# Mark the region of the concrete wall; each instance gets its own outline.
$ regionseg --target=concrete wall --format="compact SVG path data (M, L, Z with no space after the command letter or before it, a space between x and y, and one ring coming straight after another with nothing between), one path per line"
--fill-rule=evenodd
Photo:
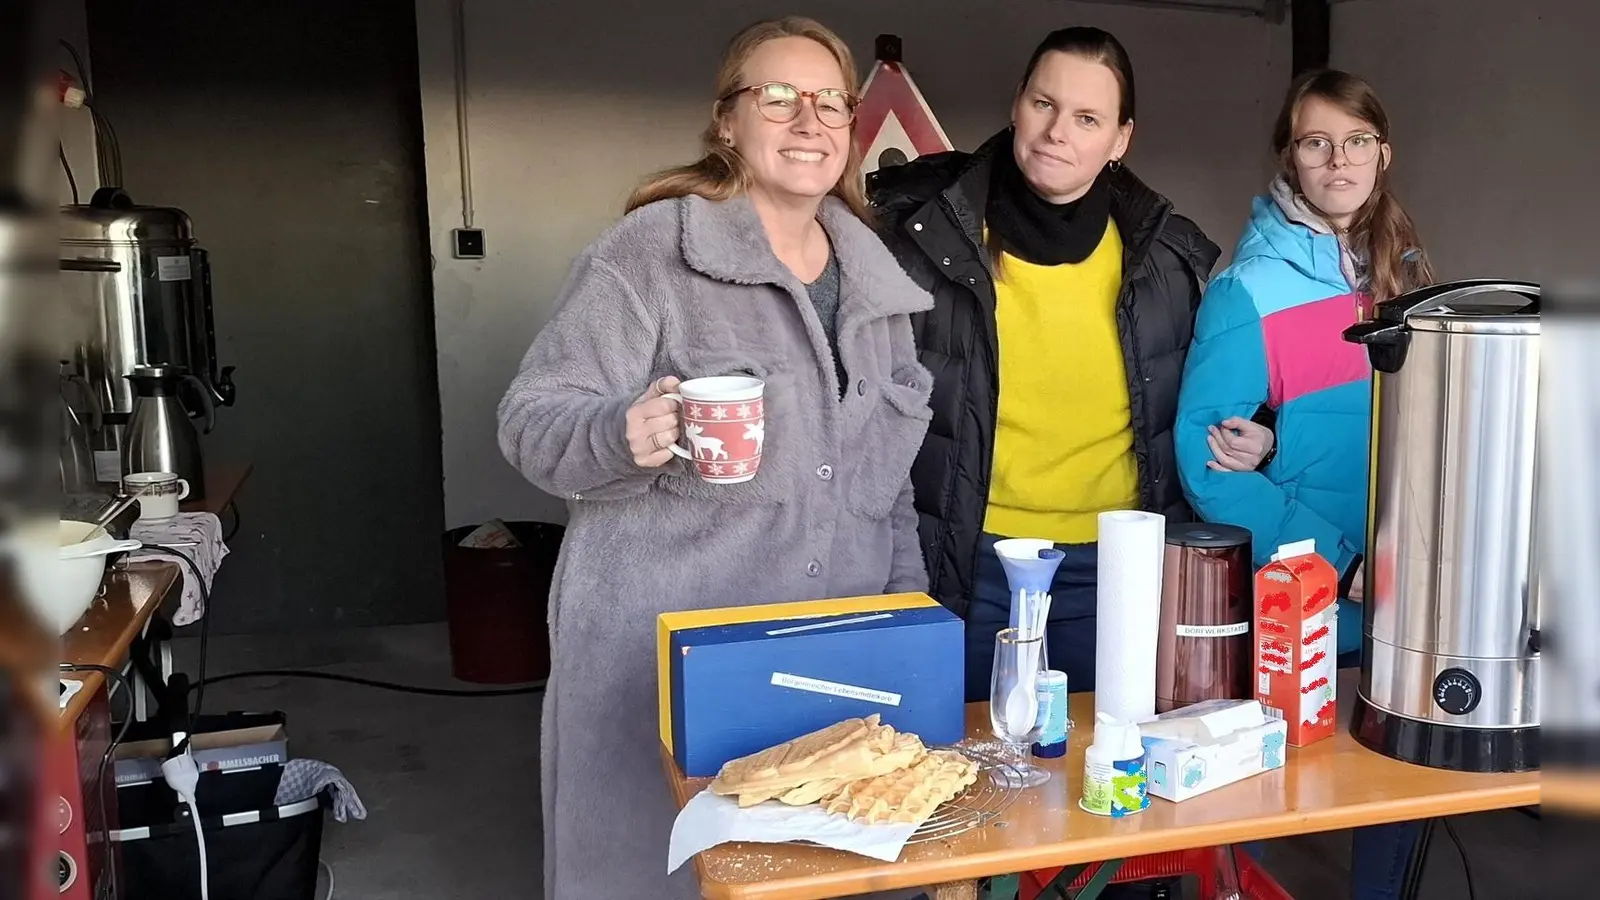
M198 239L211 251L221 363L237 366L238 406L222 410L203 446L209 461L250 460L256 471L240 500L244 524L217 579L213 626L227 632L435 620L443 611L439 534L443 519L422 187L414 12L406 2L216 3L197 0L144 4L89 0L89 34L101 102L120 136L127 188L137 202L179 206L192 216Z
M1398 195L1415 220L1442 278L1501 277L1540 280L1562 273L1594 272L1594 209L1600 198L1594 171L1600 145L1600 119L1596 115L1593 38L1600 33L1600 4L1552 0L1361 0L1332 7L1332 64L1361 74L1371 80L1392 119Z
M1230 250L1255 192L1265 185L1267 132L1289 75L1289 27L1235 16L1041 0L976 3L959 0L809 0L709 0L672 4L601 0L584 3L529 3L522 0L472 0L467 6L469 109L477 226L487 229L488 258L476 262L452 259L449 230L462 224L449 0L416 0L428 182L447 519L452 526L494 516L562 521L562 503L535 490L501 458L495 439L495 407L528 344L546 320L572 257L617 217L626 194L644 173L691 157L710 102L709 92L722 45L738 28L755 19L790 13L812 15L842 33L867 71L875 35L887 31L904 37L907 64L954 143L968 150L1007 122L1009 97L1028 53L1045 32L1069 24L1095 24L1111 30L1125 42L1136 65L1140 109L1129 164Z

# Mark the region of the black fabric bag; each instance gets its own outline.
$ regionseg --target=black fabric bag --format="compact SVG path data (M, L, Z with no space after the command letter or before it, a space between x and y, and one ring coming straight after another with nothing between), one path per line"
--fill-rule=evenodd
M210 900L315 900L325 810L332 804L325 792L305 802L281 806L273 804L283 766L274 764L240 772L201 772L195 796L205 837ZM200 900L200 873L196 831L187 805L161 780L117 788L118 816L122 828L114 835L120 853L123 896L132 900Z

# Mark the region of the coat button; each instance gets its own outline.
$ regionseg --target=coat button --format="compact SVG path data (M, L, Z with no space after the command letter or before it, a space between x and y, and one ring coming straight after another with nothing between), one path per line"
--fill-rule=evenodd
M970 285L975 285L976 281L975 277L969 277L968 281Z
M923 228L923 224L919 222L912 225L913 230L920 232Z
M833 470L831 466L827 464L822 464L816 471L819 478L825 481L831 480L833 474Z
M813 558L807 565L806 569L808 576L815 577L819 576L822 571L822 564Z
M857 389L858 395L864 396L866 389L866 383L864 379L857 382Z
M942 265L947 266L951 265L951 259L948 257L944 257L942 260Z

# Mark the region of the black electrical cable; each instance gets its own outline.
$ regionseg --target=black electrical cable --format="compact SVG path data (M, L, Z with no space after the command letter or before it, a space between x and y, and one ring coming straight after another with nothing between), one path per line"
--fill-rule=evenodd
M87 98L92 98L94 92L81 56L73 44L64 39L59 39L59 44L66 49L73 61L79 82L83 87Z
M1448 819L1441 818L1439 821L1443 824L1448 835L1458 850L1462 863L1467 886L1469 900L1475 900L1475 892L1472 873L1466 850Z
M232 510L232 521L231 526L222 539L224 544L230 542L237 533L242 525L242 517L236 502L231 499L224 510Z
M70 188L73 204L78 205L81 201L77 182L66 153L64 143L58 142L58 148L60 161Z
M115 739L109 744L98 766L97 783L100 794L100 822L103 838L108 844L112 841L107 810L109 805L106 796L106 770L113 755L124 739L134 717L130 706ZM131 705L133 699L133 689L122 672L111 667L91 664L72 664L62 663L59 667L62 672L98 672L120 683ZM110 896L117 896L115 867L113 866ZM109 715L110 690L109 685L107 689Z
M218 676L196 682L190 689L197 689L208 683L218 683L240 679L275 677L295 677L340 682L405 693L445 697L499 697L525 695L541 693L545 690L545 682L515 688L470 690L422 687L338 674L303 670L253 670Z
M186 563L195 580L196 586L201 596L202 608L200 631L200 657L198 665L198 676L194 686L198 688L193 707L190 711L190 723L189 734L194 732L193 726L200 716L203 702L208 649L209 626L211 618L209 591L198 567L192 557L177 549L156 544L144 543L141 549L176 556Z

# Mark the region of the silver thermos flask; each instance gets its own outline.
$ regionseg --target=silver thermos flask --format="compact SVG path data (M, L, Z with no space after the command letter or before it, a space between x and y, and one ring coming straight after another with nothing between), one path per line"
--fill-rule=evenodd
M189 500L203 499L205 481L198 433L180 397L180 386L186 381L193 381L198 389L191 394L199 397L204 411L206 433L210 431L214 423L214 411L203 385L182 367L169 365L136 366L127 378L133 384L135 394L132 413L127 427L122 469L125 474L141 472L168 472L176 474L189 483Z

